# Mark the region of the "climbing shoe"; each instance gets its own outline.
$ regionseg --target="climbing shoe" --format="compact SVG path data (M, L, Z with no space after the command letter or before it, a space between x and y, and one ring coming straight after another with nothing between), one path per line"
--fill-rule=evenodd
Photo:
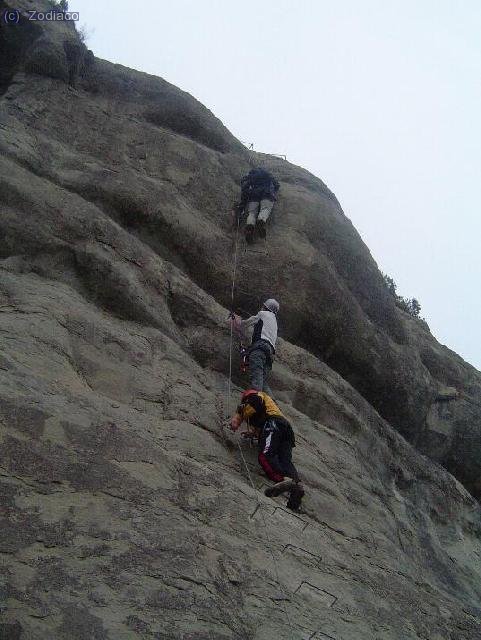
M254 225L248 224L245 228L245 234L246 242L250 244L253 242L254 236Z
M295 485L294 481L289 478L284 479L286 480L281 481L270 487L266 488L264 493L268 497L275 497L281 495L281 494L293 489L294 485Z
M297 482L292 489L290 495L289 499L286 505L289 509L296 511L298 510L301 504L302 498L305 492L301 484Z
M266 222L263 220L258 220L257 223L257 230L259 237L264 238L266 237Z

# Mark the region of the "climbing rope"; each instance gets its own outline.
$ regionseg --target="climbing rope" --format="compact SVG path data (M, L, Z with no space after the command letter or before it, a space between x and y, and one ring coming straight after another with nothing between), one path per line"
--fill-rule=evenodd
M233 344L234 322L233 313L234 315L234 301L237 272L238 254L238 241L240 222L240 215L237 214L237 220L234 243L234 251L232 271L231 296L230 305L230 333L229 356L229 372L227 390L227 405L228 415L230 415L230 408L232 389L232 360ZM277 564L268 533L268 529L267 524L260 499L252 478L240 441L237 439L237 443L242 462L245 468L249 482L255 494L258 507L261 513L268 548L270 552L275 573L276 582L280 593L282 593L282 589L277 567ZM283 601L283 608L289 628L293 629L284 598Z
M238 250L238 239L240 223L240 216L238 212L236 212L237 221L235 234L234 247L234 252L232 274L230 309L230 334L229 357L229 371L227 395L227 411L230 416L230 407L232 387L232 360L233 342L234 320L233 316L234 312L234 304L235 288L237 272Z

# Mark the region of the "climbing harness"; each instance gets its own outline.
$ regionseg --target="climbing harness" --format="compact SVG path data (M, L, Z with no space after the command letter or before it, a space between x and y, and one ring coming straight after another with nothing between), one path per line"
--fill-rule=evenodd
M256 441L257 444L259 438L257 430L254 427L253 429L249 423L246 431L240 433L241 436L244 440L245 441L249 443L250 447L252 447Z
M246 373L248 369L248 361L249 351L241 342L240 347L240 369L241 373Z
M244 344L245 337L241 329L236 322L234 313L230 311L228 318L230 320L238 339L239 343L239 351L240 373L246 373L248 369L249 352L249 348Z
M249 348L245 345L243 341L243 337L238 330L234 327L234 330L237 334L239 341L238 350L239 348L239 367L240 373L244 374L247 372L249 365Z

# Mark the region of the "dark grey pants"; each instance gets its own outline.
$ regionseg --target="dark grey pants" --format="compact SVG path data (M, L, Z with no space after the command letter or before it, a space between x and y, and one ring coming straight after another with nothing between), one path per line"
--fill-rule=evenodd
M248 215L246 223L248 225L255 225L258 220L266 222L274 206L274 202L265 198L261 200L249 202L246 207Z
M267 383L268 374L271 368L271 362L265 350L261 348L254 348L249 354L249 365L250 387L258 391L263 391L272 397L272 392Z

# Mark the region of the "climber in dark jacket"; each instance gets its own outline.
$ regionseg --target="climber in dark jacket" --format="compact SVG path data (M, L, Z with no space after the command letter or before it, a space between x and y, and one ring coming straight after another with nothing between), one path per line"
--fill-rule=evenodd
M251 389L242 393L241 402L231 420L231 430L236 431L244 420L258 438L259 446L258 461L269 479L276 483L273 487L269 487L265 492L267 496L276 496L290 489L290 495L287 506L294 510L299 508L304 492L297 470L292 461L292 449L295 445L295 437L291 426L270 396L262 392Z
M256 225L260 237L265 238L266 234L266 223L272 210L278 192L280 187L279 183L267 170L260 168L255 168L242 178L241 183L241 208L247 212L247 218L245 232L246 239L249 243L253 241L254 229Z
M251 345L248 349L248 360L250 383L250 388L263 391L272 396L272 393L267 383L268 374L272 367L272 362L275 351L278 330L277 321L277 314L279 310L279 303L274 299L269 299L264 302L261 310L255 315L243 320L239 317L234 315L231 316L237 330L245 334L245 330L253 327Z

